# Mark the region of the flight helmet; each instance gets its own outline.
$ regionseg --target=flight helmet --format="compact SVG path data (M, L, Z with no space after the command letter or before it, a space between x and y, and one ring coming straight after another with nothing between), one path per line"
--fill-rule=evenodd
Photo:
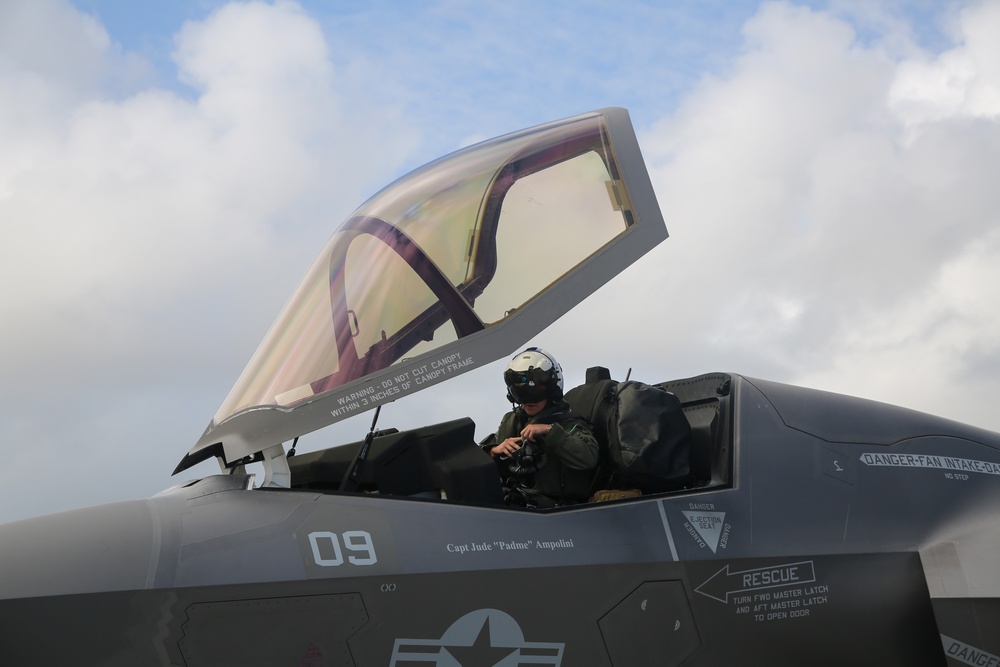
M507 366L504 372L504 380L507 387L507 398L513 403L521 404L538 402L544 399L551 401L560 401L563 397L563 373L560 365L552 356L540 348L531 347L516 355Z

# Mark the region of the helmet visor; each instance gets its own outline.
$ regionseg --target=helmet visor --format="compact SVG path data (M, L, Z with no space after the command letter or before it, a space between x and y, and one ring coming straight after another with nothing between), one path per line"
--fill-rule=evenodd
M509 369L504 372L504 379L510 396L516 403L523 404L537 403L547 398L549 393L548 382L551 378L551 372L538 368L533 368L526 371L521 371Z

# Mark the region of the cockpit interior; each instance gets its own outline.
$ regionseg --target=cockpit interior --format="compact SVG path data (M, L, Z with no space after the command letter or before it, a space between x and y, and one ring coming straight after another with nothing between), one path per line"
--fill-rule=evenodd
M476 426L471 419L464 418L405 431L390 430L376 431L357 477L356 492L473 505L503 506L504 492L497 466L475 441ZM634 489L641 496L658 493L688 493L727 486L730 482L732 435L730 426L732 377L719 373L659 383L657 387L673 393L679 400L691 433L681 445L687 449L689 472L683 483L664 492L660 486ZM291 488L329 493L346 493L351 472L365 443L357 442L290 457ZM600 424L591 424L601 446L608 447L607 434ZM591 406L574 404L574 392L570 391L567 399L574 411L584 416ZM595 472L595 480L603 477Z

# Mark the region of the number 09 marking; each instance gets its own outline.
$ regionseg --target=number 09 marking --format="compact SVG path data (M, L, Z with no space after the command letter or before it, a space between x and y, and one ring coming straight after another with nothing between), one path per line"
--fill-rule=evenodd
M374 546L370 534L365 531L345 531L339 536L335 533L327 531L316 531L308 535L315 563L321 566L339 566L345 563L341 543L347 551L362 555L349 555L346 561L353 565L364 566L373 565L378 562Z

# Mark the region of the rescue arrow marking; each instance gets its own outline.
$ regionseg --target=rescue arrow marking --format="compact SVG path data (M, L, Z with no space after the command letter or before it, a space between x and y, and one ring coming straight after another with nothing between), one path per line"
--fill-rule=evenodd
M813 560L758 568L730 573L728 564L710 577L694 590L698 593L727 604L731 594L810 583L816 581Z

